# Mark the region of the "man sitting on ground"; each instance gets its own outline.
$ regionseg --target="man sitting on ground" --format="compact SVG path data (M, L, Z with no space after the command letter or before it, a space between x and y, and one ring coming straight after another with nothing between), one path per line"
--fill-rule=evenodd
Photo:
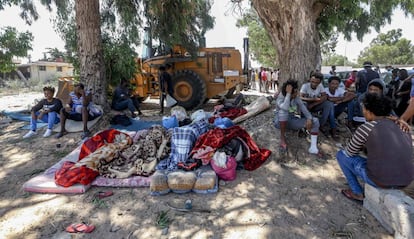
M324 88L321 83L323 80L323 76L320 72L315 72L311 74L310 82L303 84L300 91L301 100L307 103L307 107L310 112L317 112L322 111L322 115L320 119L320 130L324 133L323 126L327 123L328 117L330 122L331 133L336 134L336 127L335 120L333 112L334 104L327 100L327 95Z
M325 90L328 96L328 100L334 103L334 117L336 118L343 112L347 109L348 115L348 120L353 118L354 105L352 101L355 97L356 95L352 92L345 91L343 88L339 88L339 85L341 81L339 77L337 76L331 76L328 80L329 84L327 88L325 88Z
M87 122L96 118L102 114L100 111L93 106L91 101L92 97L92 93L84 89L84 85L82 83L78 83L74 85L74 91L69 94L70 98L68 103L62 108L60 112L61 124L61 128L60 132L56 136L56 138L59 138L66 134L67 132L65 128L66 119L70 119L76 121L83 121L83 133L80 137L83 139L90 136L90 132L87 126Z
M353 200L362 201L364 197L363 189L358 181L358 177L362 178L364 182L376 187L387 188L401 188L407 186L414 178L414 162L411 156L413 152L411 134L403 131L394 121L389 118L392 108L392 100L381 94L367 94L363 101L363 114L367 121L357 129L351 140L344 150L339 151L336 156L338 163L342 170L350 188L341 191L348 198ZM367 157L366 158L359 155L361 151L366 151Z
M48 123L47 129L43 135L43 137L49 137L52 133L53 126L59 122L58 114L62 107L62 103L59 99L52 97L54 96L55 88L53 87L44 87L43 90L45 99L43 99L32 108L31 112L30 131L22 137L27 138L31 137L36 134L37 124L37 119Z
M129 93L129 82L126 78L122 78L120 83L118 87L114 90L112 102L112 109L119 111L126 110L124 109L129 109L131 113L131 117L134 118L136 117L135 111L138 111L138 115L142 115L142 113L140 110L139 104L139 100L135 97L131 97Z

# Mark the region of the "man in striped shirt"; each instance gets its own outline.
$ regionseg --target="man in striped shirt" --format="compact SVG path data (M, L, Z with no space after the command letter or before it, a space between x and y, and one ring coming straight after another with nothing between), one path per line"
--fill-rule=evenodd
M342 170L347 180L350 189L343 189L342 192L347 198L362 202L364 197L363 194L363 189L358 181L358 176L365 182L375 187L388 188L401 188L407 186L414 178L414 162L412 158L413 149L412 144L411 134L405 132L392 120L388 117L392 109L392 101L383 95L373 94L367 94L363 101L362 106L364 116L367 121L356 130L351 140L344 150L340 150L336 155L338 163ZM366 154L366 158L359 155L363 150Z

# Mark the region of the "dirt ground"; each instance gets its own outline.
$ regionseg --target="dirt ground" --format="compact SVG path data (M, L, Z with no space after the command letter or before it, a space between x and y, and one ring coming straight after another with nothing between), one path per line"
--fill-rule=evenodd
M272 124L274 107L246 121L241 124L249 133L260 147L270 149L272 154L265 164L254 171L238 171L236 180L229 182L220 181L218 193L204 195L195 193L179 194L172 193L162 196L149 196L149 188L106 188L92 187L86 193L78 195L44 194L29 193L22 190L23 183L46 170L81 143L79 133L71 133L58 140L53 137L43 139L40 132L38 136L30 139L21 139L27 130L19 129L28 122L13 121L0 126L0 238L189 238L381 238L386 239L393 238L366 209L342 196L339 190L346 187L346 182L335 160L335 154L340 144L344 145L350 134L342 129L340 142L324 136L320 136L320 147L326 155L326 159L320 159L310 156L307 152L309 139L300 137L294 132L288 132L289 152L286 158L278 155L279 132ZM0 98L0 110L27 108L34 101L26 95L4 96ZM70 234L64 231L68 225L77 222L85 222L95 225L96 229L90 234ZM157 105L152 103L144 103L142 120L160 119ZM167 208L166 203L182 208L187 198L192 200L193 208L210 210L210 212L181 212ZM172 220L167 229L162 229L155 223L161 212L167 212L167 216ZM115 194L103 199L95 199L96 192L112 190ZM104 129L108 124L100 123L99 128ZM56 143L61 143L63 147L57 148ZM42 94L30 94L31 98ZM211 110L211 104L206 107Z

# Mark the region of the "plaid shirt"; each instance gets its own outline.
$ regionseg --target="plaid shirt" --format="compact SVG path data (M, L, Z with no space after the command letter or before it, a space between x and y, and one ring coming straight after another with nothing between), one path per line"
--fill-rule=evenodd
M196 141L200 135L208 131L209 127L209 123L205 120L201 120L193 123L189 125L181 127L174 127L171 142L171 152L169 158L163 160L158 164L157 169L159 170L168 169L168 171L173 171L177 169L177 164L180 162L184 162L188 159L190 151L191 151Z

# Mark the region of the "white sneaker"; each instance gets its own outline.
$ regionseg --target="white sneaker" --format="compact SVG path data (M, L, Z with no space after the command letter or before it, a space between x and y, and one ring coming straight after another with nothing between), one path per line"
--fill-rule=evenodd
M47 129L43 135L43 137L48 137L52 135L52 130L51 129Z
M318 154L319 152L317 148L310 147L308 150L309 153L312 154Z
M24 139L29 138L37 134L35 131L30 130L30 131L23 136Z

